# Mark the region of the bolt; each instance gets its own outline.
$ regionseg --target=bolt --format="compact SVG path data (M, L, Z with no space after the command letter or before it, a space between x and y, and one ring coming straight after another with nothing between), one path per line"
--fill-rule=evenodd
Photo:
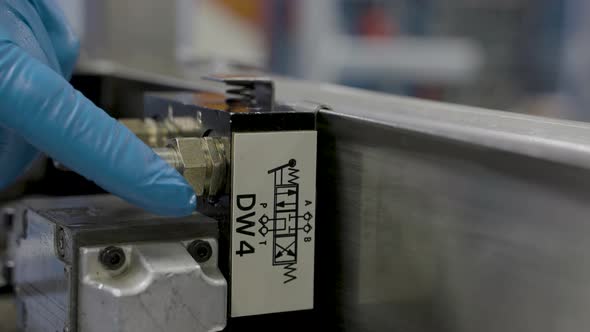
M212 254L212 250L211 246L207 241L199 240L195 240L189 244L187 249L190 255L199 263L203 263L207 261L211 258Z
M126 258L124 251L120 248L115 246L109 246L109 247L102 249L99 254L99 260L102 265L108 270L118 270L125 264Z
M57 242L56 246L57 248L57 252L60 257L65 257L66 246L65 233L63 229L64 228L59 228L57 232Z

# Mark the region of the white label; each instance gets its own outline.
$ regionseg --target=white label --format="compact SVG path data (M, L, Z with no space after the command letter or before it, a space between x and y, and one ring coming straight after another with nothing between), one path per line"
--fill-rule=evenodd
M315 202L317 133L313 131L296 131L290 132L239 133L233 134L232 179L231 299L231 316L235 317L309 309L313 308Z

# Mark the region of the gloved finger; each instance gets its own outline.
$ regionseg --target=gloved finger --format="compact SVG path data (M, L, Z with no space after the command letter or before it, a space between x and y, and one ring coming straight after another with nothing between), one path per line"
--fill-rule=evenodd
M17 132L26 140L39 150L43 151L69 168L94 181L103 188L135 204L155 213L169 215L188 215L195 209L196 199L194 192L178 172L169 166L127 129L105 113L72 87L67 81L45 65L30 56L17 46L8 42L0 42L0 115L0 123Z
M63 75L60 64L57 58L57 53L47 30L33 2L20 0L0 0L0 41L10 41L16 44L23 49L30 55L48 66Z
M39 156L39 152L11 130L4 128L0 125L0 188L4 188L7 187L18 179L26 170L33 160Z
M80 43L77 37L60 7L55 0L32 0L31 2L34 4L48 34L58 60L62 75L68 79L71 77L75 65L79 54Z
M14 0L0 0L0 40L12 40L14 37L16 42L32 56L47 65L53 67L56 71L60 71L59 62L53 50L53 45L51 39L34 6L30 1ZM39 153L17 133L0 125L0 189L4 188L16 181L26 170ZM10 108L16 111L18 109Z

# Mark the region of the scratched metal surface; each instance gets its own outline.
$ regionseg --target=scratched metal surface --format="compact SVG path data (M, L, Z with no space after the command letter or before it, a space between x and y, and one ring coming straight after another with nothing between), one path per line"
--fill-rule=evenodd
M16 323L16 307L14 303L14 299L11 295L5 294L0 296L0 331L7 332L17 332Z
M25 316L21 325L28 331L62 331L68 322L68 304L71 293L66 278L66 265L56 257L53 234L54 227L34 213L28 213L23 219L27 220L17 240L19 244L14 256L15 264L13 281L18 299L18 305L22 310Z
M587 309L590 305L590 241L590 125L382 95L344 88L278 81L278 97L287 100L303 99L329 105L333 110L319 112L318 201L316 307L326 320L325 327L346 331L479 331L560 332L589 330L590 320Z
M107 296L99 290L103 297L96 296L84 297L79 294L78 272L80 266L76 263L80 246L96 246L100 248L114 244L158 241L149 259L144 255L135 261L146 262L147 267L140 264L130 265L129 277L116 279L110 287L115 288L152 291L161 290L148 306L157 312L164 313L162 308L169 300L177 304L181 303L179 298L168 296L170 288L166 281L177 281L176 286L183 284L191 298L182 304L192 304L187 314L188 306L180 312L165 316L162 321L170 318L175 324L183 324L184 330L193 330L194 320L187 324L186 315L193 312L202 312L214 326L221 326L216 319L222 316L225 322L225 282L212 258L209 262L215 266L202 267L208 281L214 283L212 290L224 292L211 295L206 282L194 282L198 275L194 271L198 266L180 242L201 238L217 238L217 224L214 220L198 215L181 218L168 218L155 216L135 207L111 195L90 195L56 198L30 198L16 205L17 210L14 231L10 241L15 262L13 283L18 297L17 311L23 314L20 323L25 326L26 331L61 331L68 327L69 331L90 329L77 323L78 317L93 318L101 313L102 325L96 323L91 330L111 329L107 324L119 324L117 314L133 311L134 297ZM55 251L55 227L61 227L65 235L64 258L66 265ZM158 325L150 325L148 320L139 319L145 331L150 327L160 330ZM175 256L164 250L166 243L175 243ZM80 304L96 304L95 310L87 310ZM181 271L186 272L188 281L184 280ZM121 323L120 328L125 329L127 325ZM109 277L103 282L108 286ZM172 328L180 331L177 325ZM27 207L27 213L21 212ZM92 261L98 265L96 258ZM142 300L148 301L146 295ZM205 310L197 305L203 305Z

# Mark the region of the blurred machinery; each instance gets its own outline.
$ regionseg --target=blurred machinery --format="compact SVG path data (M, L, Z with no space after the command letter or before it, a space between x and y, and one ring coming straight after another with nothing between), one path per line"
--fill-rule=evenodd
M108 58L135 70L147 68L166 77L171 71L177 75L198 77L192 66L204 59L235 59L259 66L269 65L270 71L309 80L330 82L391 93L485 107L513 110L541 95L553 94L565 89L577 99L583 99L583 93L572 90L584 81L575 74L584 71L584 56L576 57L584 48L584 15L586 8L578 0L478 0L325 0L320 2L311 0L252 0L247 2L231 0L177 0L165 2L154 0L123 0L115 1L61 0L83 40L83 59L95 60ZM584 116L560 110L550 115L580 119ZM587 109L582 105L574 105L579 110ZM100 67L110 65L96 61Z
M272 7L270 37L272 71L315 81L324 81L368 89L417 97L508 110L512 110L524 100L540 94L554 93L559 90L562 82L562 57L569 36L580 36L577 28L586 22L566 13L567 6L573 12L586 14L583 1L571 0L480 0L476 1L456 0L347 0L305 1L273 0Z

